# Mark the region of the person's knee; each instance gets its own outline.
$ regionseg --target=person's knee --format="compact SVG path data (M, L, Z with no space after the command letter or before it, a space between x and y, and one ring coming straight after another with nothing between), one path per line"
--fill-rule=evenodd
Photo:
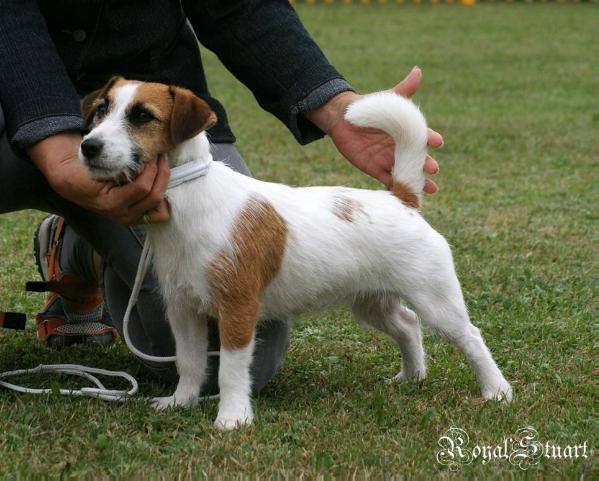
M147 370L160 381L166 384L176 384L179 378L178 373L176 367L174 363L154 363L147 361L142 361Z
M261 391L266 385L276 374L283 364L284 358L289 346L289 323L281 321L271 321L259 327L256 336L256 344L252 369L253 392L255 394Z
M223 162L237 172L251 177L252 175L247 165L234 144L222 143L217 144L211 144L211 151L214 160Z
M52 190L41 173L25 156L17 154L10 145L6 132L0 128L0 191L2 195L0 199L0 213L11 212L26 209L36 209L49 212L53 212L49 197Z

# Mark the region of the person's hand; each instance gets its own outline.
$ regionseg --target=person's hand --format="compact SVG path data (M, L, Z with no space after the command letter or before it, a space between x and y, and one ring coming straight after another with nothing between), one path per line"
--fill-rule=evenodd
M394 162L394 143L391 137L379 130L356 127L344 120L344 116L347 106L359 99L361 95L351 92L343 92L332 98L329 102L318 109L305 114L307 118L329 135L339 151L343 155L355 166L367 174L379 180L389 188L391 182L391 172ZM404 80L391 89L396 93L409 98L418 90L422 76L420 68L414 67ZM428 145L437 149L443 145L443 137L438 133L429 128ZM428 155L424 165L424 171L429 174L436 174L439 170L439 164ZM433 181L427 179L423 190L428 193L435 193L438 189Z
M77 204L86 209L100 213L121 224L137 224L146 221L153 223L165 222L171 217L165 198L165 194L170 176L170 171L166 157L162 155L154 162L145 165L143 170L134 181L123 185L116 185L111 182L101 182L93 179L87 169L79 160L77 156L81 138L80 133L66 132L46 138L27 149L28 155L46 178L52 189L64 198Z

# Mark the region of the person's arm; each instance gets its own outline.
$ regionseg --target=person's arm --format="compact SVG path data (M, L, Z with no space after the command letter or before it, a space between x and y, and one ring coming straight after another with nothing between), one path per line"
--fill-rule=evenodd
M279 118L290 130L299 142L304 144L323 137L323 131L302 115L323 105L336 95L353 89L339 72L330 64L323 53L306 31L296 13L287 0L182 0L183 8L200 42L215 53L227 68L252 91L261 107Z
M168 166L164 160L151 166L132 184L120 188L93 180L76 156L82 138L79 133L82 123L79 97L69 78L65 67L50 36L44 19L35 0L0 0L0 104L3 110L8 138L12 145L26 152L47 179L51 187L63 197L84 207L101 213L121 223L135 223L147 212L153 222L165 221L169 216L164 194L169 175Z
M390 171L393 164L393 146L389 137L382 133L373 134L351 126L342 120L347 105L359 97L338 71L332 66L304 28L296 13L286 0L183 0L183 7L201 43L216 53L225 66L252 91L261 106L284 122L300 143L304 144L320 138L325 134L329 135L338 149L353 165L387 185L390 183ZM419 86L421 73L418 68L393 89L401 95L411 96ZM440 147L444 141L439 134L431 130L429 136L429 146ZM425 171L430 174L438 173L439 166L430 156L425 163ZM436 184L427 179L425 192L436 193Z
M61 132L80 129L82 122L78 96L52 41L48 32L45 21L35 0L0 0L0 100L4 113L8 137L12 144L20 148L24 149L49 136Z

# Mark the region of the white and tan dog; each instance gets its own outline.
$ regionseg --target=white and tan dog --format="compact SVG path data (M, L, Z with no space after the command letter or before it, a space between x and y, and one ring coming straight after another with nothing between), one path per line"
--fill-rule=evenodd
M381 330L398 344L402 354L402 369L394 378L398 382L424 379L426 370L419 319L449 339L464 353L474 369L484 398L511 400L512 389L496 365L477 328L470 323L448 244L423 218L418 210L424 179L422 167L426 156L427 126L418 108L409 100L389 92L368 95L350 106L345 118L354 125L381 129L393 137L396 144L392 191L375 191L336 187L297 188L256 180L235 172L221 162L213 162L205 130L217 120L207 104L186 90L171 86L114 78L91 102L86 122L91 129L82 142L80 157L96 177L107 179L134 178L143 163L167 152L172 167L200 159L211 163L207 175L168 191L172 219L164 224L148 226L148 235L155 253L154 267L167 307L167 314L176 342L176 361L180 379L174 395L152 401L157 410L173 406L192 406L198 401L207 366L207 316L217 317L221 342L219 375L220 401L216 426L227 430L253 421L250 372L256 324L265 319L291 319L305 312L339 303L348 303L358 321Z

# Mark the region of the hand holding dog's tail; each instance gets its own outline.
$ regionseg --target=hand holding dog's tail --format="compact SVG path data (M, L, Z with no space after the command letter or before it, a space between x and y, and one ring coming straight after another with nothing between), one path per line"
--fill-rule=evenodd
M391 173L393 180L390 190L410 207L419 208L422 203L422 192L425 180L423 168L427 153L427 141L428 133L427 126L424 116L415 104L410 100L392 92L388 91L367 95L349 106L344 118L354 126L380 129L390 135L395 142L394 166Z

